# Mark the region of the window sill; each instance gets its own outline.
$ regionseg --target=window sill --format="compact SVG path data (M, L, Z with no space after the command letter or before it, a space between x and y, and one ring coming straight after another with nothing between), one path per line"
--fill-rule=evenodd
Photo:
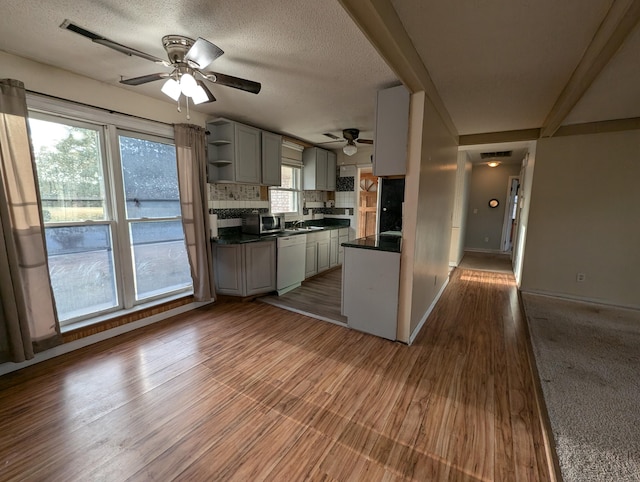
M120 310L92 318L70 323L67 325L61 326L60 330L66 342L87 335L75 336L70 336L75 333L80 333L85 331L93 333L101 331L126 324L145 317L157 312L166 311L161 309L165 305L173 305L175 301L183 300L187 303L192 301L192 292L183 292L138 305L132 308ZM167 310L171 308L167 306Z

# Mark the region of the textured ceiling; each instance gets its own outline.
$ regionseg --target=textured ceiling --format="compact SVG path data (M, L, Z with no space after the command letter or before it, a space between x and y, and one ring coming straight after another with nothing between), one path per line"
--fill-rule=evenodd
M121 76L134 77L164 70L140 58L128 57L58 27L65 18L120 43L165 58L160 38L168 33L207 38L226 52L212 64L211 70L262 82L262 91L256 96L219 85L211 88L219 101L196 108L210 116L225 116L316 143L326 142L325 131L340 135L343 128L360 128L363 139L373 137L375 91L398 83L397 78L336 0L269 1L191 0L171 1L77 0L4 0L0 26L0 50L61 68L116 86ZM459 134L471 134L541 127L593 38L614 0L499 0L493 1L445 0L390 0L428 71ZM587 122L640 116L640 62L640 30L638 26L580 100L562 124ZM160 81L141 86L124 88L164 100Z
M142 59L121 54L59 27L65 17L85 28L115 41L162 58L166 57L161 41L162 35L173 34L205 38L223 49L226 53L211 65L210 70L262 82L262 91L256 95L221 86L211 86L218 102L196 107L207 114L225 116L314 142L326 142L323 132L333 132L340 136L343 128L360 128L363 137L372 137L376 90L399 83L395 76L338 3L332 0L276 1L269 2L184 0L180 1L68 0L4 0L0 23L0 50L55 66L118 86L119 76L131 77L169 70ZM162 81L136 87L122 87L164 100L168 99L160 91Z

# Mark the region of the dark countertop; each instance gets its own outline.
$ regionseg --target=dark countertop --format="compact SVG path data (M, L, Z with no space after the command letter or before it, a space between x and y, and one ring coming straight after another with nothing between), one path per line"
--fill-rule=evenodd
M234 228L221 228L219 231L219 237L211 240L214 244L243 244L247 243L274 240L278 237L306 234L323 231L327 231L344 228L348 228L350 224L340 224L334 223L322 225L318 223L310 223L305 226L313 226L322 227L322 229L296 231L288 230L278 233L259 235L248 234L242 233L240 227Z
M374 250L401 253L401 244L402 238L401 236L380 234L381 235L374 235L356 239L350 242L342 243L342 246L346 247L367 249Z

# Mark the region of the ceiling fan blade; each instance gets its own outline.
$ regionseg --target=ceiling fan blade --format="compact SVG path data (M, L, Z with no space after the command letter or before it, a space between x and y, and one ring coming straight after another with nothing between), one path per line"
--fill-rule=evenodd
M73 23L72 21L65 19L60 28L66 29L85 37L94 42L130 56L135 56L166 66L170 66L169 62L141 51L118 43L81 27Z
M369 139L357 139L356 142L359 143L364 144L368 144L372 145L374 142L373 140Z
M154 73L156 74L151 74L143 76L133 78L125 79L120 80L120 83L127 85L141 85L146 83L155 81L167 78L170 76L170 73Z
M202 69L206 67L219 57L224 54L224 51L214 44L202 38L198 38L189 50L185 56L186 61L194 63L196 68Z
M210 81L214 83L234 88L256 94L260 92L261 88L261 84L257 82L252 81L231 76L214 72L202 72L202 75Z

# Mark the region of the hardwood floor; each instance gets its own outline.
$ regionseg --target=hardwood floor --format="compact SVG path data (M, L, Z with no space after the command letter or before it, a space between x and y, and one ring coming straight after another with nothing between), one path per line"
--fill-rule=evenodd
M466 269L488 271L507 273L513 273L511 255L506 253L487 253L481 252L465 251L464 255L459 265L459 268Z
M472 481L551 481L534 400L534 385L527 365L525 337L512 275L458 269L414 346L405 346L260 303L219 303L0 377L0 480L255 480Z
M258 299L263 302L322 320L340 323L346 325L348 319L341 314L342 272L342 267L321 274L303 282L301 286L281 296L266 296Z

